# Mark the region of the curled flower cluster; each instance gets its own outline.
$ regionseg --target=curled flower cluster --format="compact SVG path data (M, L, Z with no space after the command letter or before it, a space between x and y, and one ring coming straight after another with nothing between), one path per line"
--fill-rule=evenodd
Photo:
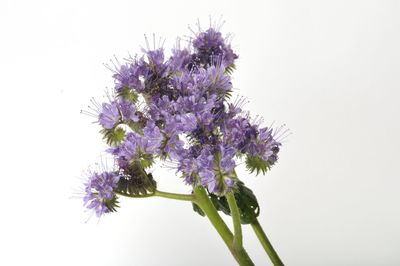
M115 172L107 172L99 173L95 172L91 174L89 179L85 185L85 190L86 194L84 198L84 203L87 208L94 210L97 216L100 216L105 213L111 212L115 210L113 206L117 203L115 194L114 193L114 188L116 188L119 181L121 177Z
M119 169L118 175L109 173L95 174L87 185L87 196L84 201L99 214L108 212L107 202L114 197L113 191L130 194L144 194L155 190L156 183L146 171L156 159L171 161L188 185L206 187L209 193L223 195L234 188L239 181L235 171L238 159L245 158L248 169L252 172L266 171L277 161L280 143L277 139L277 131L267 127L261 128L258 122L252 122L248 115L242 111L243 101L239 99L230 103L232 88L231 76L237 56L219 31L212 27L207 30L198 33L186 48L181 49L179 45L172 50L172 55L167 58L162 47L144 50L142 56L129 59L125 64L118 65L114 71L115 87L115 97L108 102L99 106L98 122L103 127L102 132L110 147L107 151L115 157Z

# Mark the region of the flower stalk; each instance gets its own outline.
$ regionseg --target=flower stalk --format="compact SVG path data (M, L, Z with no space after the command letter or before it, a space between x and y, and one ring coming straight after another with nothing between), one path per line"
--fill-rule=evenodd
M235 248L239 248L243 246L242 235L242 230L241 225L239 208L238 208L235 197L234 198L234 194L232 191L228 193L227 192L226 196L229 206L231 212L232 222L233 220L234 234L233 245Z
M243 246L243 238L240 217L240 212L235 199L233 192L226 193L226 196L231 213L233 223L234 233L232 232L223 220L203 187L199 186L194 189L194 194L184 194L165 192L157 190L152 193L141 195L134 195L117 192L118 195L133 198L140 198L159 197L184 201L190 201L198 205L202 210L223 240L237 262L238 264L243 266L254 265ZM284 265L268 239L262 227L256 219L251 225L260 242L274 265L279 266Z
M255 233L263 247L266 252L274 265L277 266L282 266L284 265L280 258L274 249L266 235L262 227L259 223L257 219L251 225Z
M182 194L166 192L165 192L157 190L156 191L151 193L145 194L136 195L118 192L116 192L116 194L127 197L134 198L139 198L158 197L167 198L172 199L186 201L192 201L194 200L194 196L191 194Z

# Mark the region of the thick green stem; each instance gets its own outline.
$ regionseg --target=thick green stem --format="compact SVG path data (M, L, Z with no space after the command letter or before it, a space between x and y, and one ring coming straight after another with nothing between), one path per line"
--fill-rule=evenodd
M218 212L215 208L204 188L199 186L194 189L195 203L201 208L208 218L223 240L240 266L250 266L254 264L243 247L244 246L234 246L233 243L234 236L228 227L222 219Z
M234 236L233 243L234 247L239 247L243 246L242 236L242 232L240 216L239 208L238 208L235 197L233 192L230 192L226 194L226 196L229 206L231 212L231 216L233 221L234 231Z
M275 266L281 266L285 265L283 263L276 252L271 244L262 228L257 219L251 225L264 249L270 258L272 262Z

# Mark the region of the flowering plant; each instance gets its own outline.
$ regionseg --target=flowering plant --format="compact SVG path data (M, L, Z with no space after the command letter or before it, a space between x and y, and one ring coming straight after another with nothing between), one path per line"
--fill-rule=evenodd
M185 48L181 48L179 40L170 57L166 59L162 45L150 47L147 41L147 49L142 49L143 55L129 58L124 64L115 64L114 71L115 86L113 94L109 101L101 104L94 103L94 114L98 122L102 127L101 132L109 146L107 150L115 159L115 168L104 172L93 172L85 184L84 204L99 216L116 211L118 207L118 197L122 196L134 198L153 197L155 196L191 202L195 212L207 217L220 235L234 257L240 265L254 265L242 245L242 224L251 224L261 243L275 265L283 265L267 238L257 219L260 209L255 195L238 177L235 170L239 160L243 160L251 173L266 173L277 161L281 144L279 140L286 132L280 127L275 130L270 127L261 127L259 119L252 120L249 114L242 110L244 101L241 97L231 102L232 85L230 76L234 70L237 57L226 38L221 35L218 27L211 27L205 31L199 30ZM184 182L192 188L192 194L181 194L158 191L155 177L148 171L156 161L167 162L174 167ZM228 227L221 217L218 211L231 216L233 221L233 233Z

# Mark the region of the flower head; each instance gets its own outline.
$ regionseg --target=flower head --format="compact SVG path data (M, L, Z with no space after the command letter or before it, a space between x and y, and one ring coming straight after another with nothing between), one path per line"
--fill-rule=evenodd
M113 128L115 125L120 119L121 118L117 103L115 102L111 102L113 103L103 103L102 106L101 112L99 113L98 120L99 122L104 128L109 129Z
M196 60L201 63L211 65L209 64L213 62L213 58L220 58L228 66L233 64L235 59L239 58L233 51L230 46L226 44L225 40L220 32L215 29L211 27L207 30L199 33L196 37L193 42L193 46L196 51Z
M88 209L93 209L98 217L106 213L114 211L116 206L116 198L115 194L113 190L117 185L120 177L116 172L106 172L100 173L94 172L89 178L85 185L85 189L84 204Z
M136 106L130 102L124 99L120 99L118 103L119 110L122 116L122 120L123 120L126 122L132 121L134 122L138 122L139 118L136 112Z
M215 26L196 34L189 47L181 48L178 44L172 51L171 57L166 55L163 47L155 47L142 50L142 55L130 59L124 64L118 64L114 72L115 86L115 97L107 103L97 106L99 110L98 121L103 127L102 131L109 140L109 152L114 156L119 168L126 178L120 181L125 192L143 193L155 189L155 181L142 170L152 165L155 159L166 160L174 166L184 179L185 183L192 186L205 186L209 192L222 196L229 191L237 188L240 181L236 175L235 168L243 157L250 171L264 172L276 163L281 145L277 132L270 127L266 128L251 120L249 115L243 112L243 97L231 103L230 98L233 88L231 76L235 61L238 57L233 51L227 40ZM113 171L100 174L94 174L87 185L86 203L100 214L107 212L108 202L113 199L113 190L119 177ZM147 182L143 189L139 189L139 184L143 184Z

